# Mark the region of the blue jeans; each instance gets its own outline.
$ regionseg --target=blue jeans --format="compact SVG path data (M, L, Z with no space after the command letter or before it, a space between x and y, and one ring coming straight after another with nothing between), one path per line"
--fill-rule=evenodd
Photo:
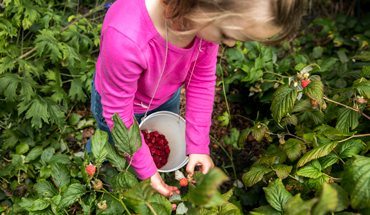
M108 133L108 137L109 137L108 141L111 145L115 145L112 138L110 130L103 116L103 110L101 102L101 97L97 91L95 85L95 72L92 80L91 107L94 116L97 122L97 129L99 129ZM179 110L180 102L180 92L181 88L179 88L170 99L155 109L148 111L148 115L160 111L169 111L178 114ZM134 114L136 119L139 125L141 122L141 118L143 117L145 113L137 113L139 114ZM91 137L85 147L85 151L86 151L91 154Z

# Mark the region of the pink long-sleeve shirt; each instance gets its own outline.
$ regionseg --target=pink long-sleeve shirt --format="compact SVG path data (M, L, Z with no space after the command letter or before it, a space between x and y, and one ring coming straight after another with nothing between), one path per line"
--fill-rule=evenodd
M112 116L116 111L128 128L133 124L132 116L136 113L143 113L147 110L134 103L141 103L148 106L160 77L165 59L166 47L166 41L157 31L150 17L145 5L145 0L118 0L109 9L103 22L100 45L100 52L96 66L96 75L95 79L96 89L102 98L103 115L110 129L113 128ZM186 91L186 154L209 154L209 132L214 98L215 84L215 74L217 58L218 45L209 42L203 41L190 83ZM188 85L191 71L195 62L201 40L197 36L191 48L186 49L177 47L169 43L166 66L150 108L151 111L168 100L183 84ZM140 179L145 179L154 175L157 169L142 135L142 146L133 157L132 165Z

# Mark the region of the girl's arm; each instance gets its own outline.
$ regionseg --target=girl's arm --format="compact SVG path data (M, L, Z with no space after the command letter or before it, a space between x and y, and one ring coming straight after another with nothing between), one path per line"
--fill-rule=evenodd
M216 77L215 75L217 59L218 45L208 42L204 42L202 46L202 51L200 53L192 76L190 80L192 66L185 81L186 93L186 139L187 147L186 154L205 154L209 155L209 134L211 123L215 89L215 83Z
M133 107L133 102L137 87L137 83L141 73L147 66L146 61L141 51L134 42L117 30L111 27L107 27L102 33L101 40L99 60L100 69L99 76L97 76L96 81L97 88L102 98L101 102L103 107L103 115L111 131L113 127L112 115L117 112L127 127L130 127L133 123L132 117L134 116ZM157 169L153 161L148 148L141 133L142 141L142 147L137 151L133 157L132 165L137 174L140 179L145 179L151 177L156 173Z

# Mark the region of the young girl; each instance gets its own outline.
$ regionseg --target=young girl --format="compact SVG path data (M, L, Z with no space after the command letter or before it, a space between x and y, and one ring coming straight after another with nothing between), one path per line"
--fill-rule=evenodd
M186 91L186 154L190 156L186 169L189 174L193 174L196 165L205 175L214 164L209 155L209 133L215 88L217 55L219 44L225 44L231 47L235 45L236 41L262 41L266 43L275 42L271 40L264 40L279 34L276 42L286 37L295 27L300 17L303 1L299 0L118 0L111 6L106 15L102 29L100 51L92 84L92 95L91 100L93 113L98 123L98 128L109 133L109 142L114 145L110 132L113 126L112 115L117 112L128 128L134 123L132 118L134 114L139 124L145 112L149 110L148 114L162 110L166 110L178 113L179 107L179 89L184 83ZM176 187L168 186L162 181L146 144L143 144L133 157L132 165L140 179L151 178L151 184L159 193L167 197L178 191ZM86 150L91 151L91 141L86 146Z

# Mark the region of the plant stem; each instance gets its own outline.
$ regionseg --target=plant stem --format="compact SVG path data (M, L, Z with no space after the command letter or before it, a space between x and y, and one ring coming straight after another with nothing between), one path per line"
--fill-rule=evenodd
M273 75L279 76L283 78L289 78L289 76L286 76L276 73L268 71L265 67L265 72L262 73L264 73L275 74Z
M343 106L352 110L359 113L365 117L370 120L370 117L368 116L358 109L353 108L338 102L334 101L330 99L325 96L324 97L325 101L326 100L342 106Z
M131 156L130 159L129 165L127 166L126 170L127 172L132 162L133 156Z
M344 139L338 142L343 142L353 138L359 137L370 136L370 134L363 134L361 135L354 135L348 138Z
M150 209L153 213L154 215L158 215L157 214L150 204L147 202L146 203L146 204Z
M292 136L305 142L306 143L313 143L308 141L307 141L302 138L299 137L294 135L289 132L288 133L284 132L283 135L287 135Z
M12 182L10 182L4 178L0 176L0 178L6 182L6 183L10 184Z
M254 121L244 116L240 115L233 115L231 116L235 116L243 118L248 120L254 123L256 123Z
M235 168L233 161L232 155L232 153L230 157L230 155L227 151L215 138L210 135L208 136L213 139L222 149L228 157L230 159L232 166L235 177L235 180L237 180L237 176Z
M63 73L59 73L64 76L75 77L81 77L84 75L72 75Z
M64 209L65 213L68 215L69 215L66 209Z
M341 159L341 161L344 165L345 163L340 157L338 153L334 150L333 151L338 157L340 161Z
M222 61L222 58L224 54L225 48L226 47L223 47L219 63L218 65L219 65L221 71L222 77L223 94L224 94L225 101L227 108L227 109L229 116L231 116L229 107L228 102L226 95L225 89L224 76L223 70L221 65ZM231 122L231 120L229 120L230 129L232 127Z
M104 192L111 196L113 198L120 202L123 206L128 214L131 215L131 214L121 199L117 199L115 196L111 195L108 191L103 188L101 189L104 191L99 191L97 192L101 192L105 191Z

